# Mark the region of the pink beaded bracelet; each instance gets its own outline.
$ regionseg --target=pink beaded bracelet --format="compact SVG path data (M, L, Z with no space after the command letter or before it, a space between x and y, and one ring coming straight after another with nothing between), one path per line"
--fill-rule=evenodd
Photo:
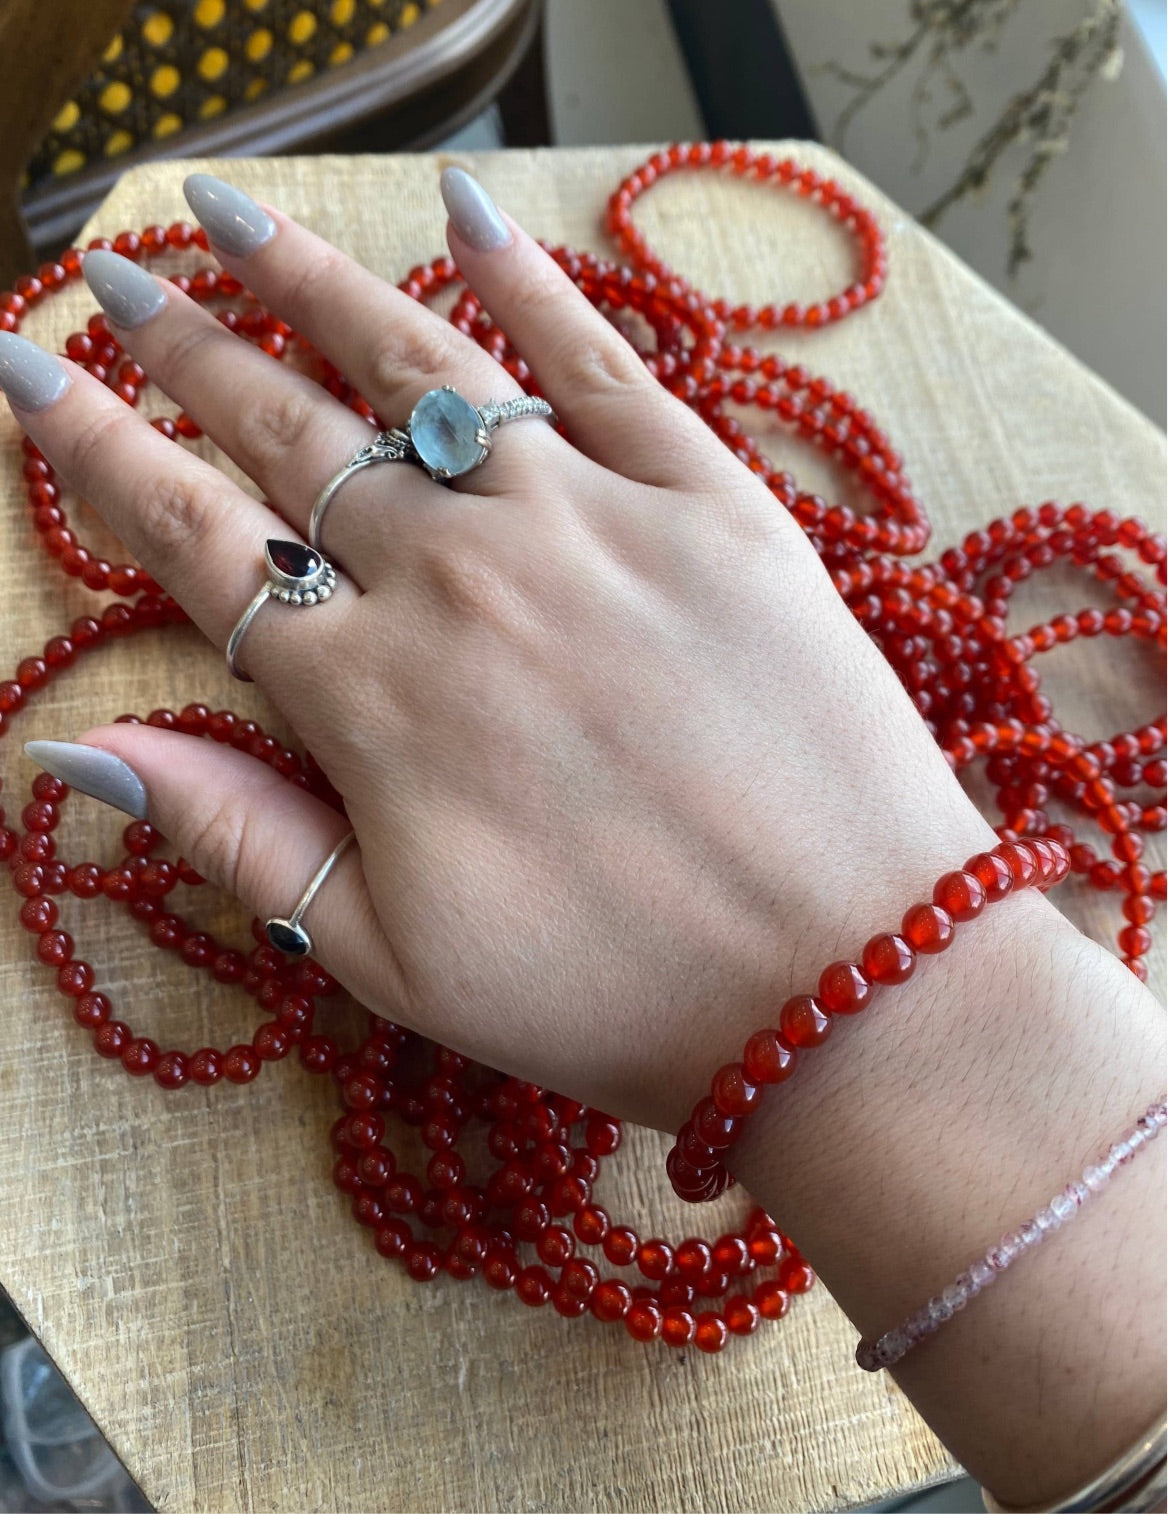
M1138 1151L1155 1139L1168 1121L1168 1095L1149 1107L1130 1130L1095 1163L1084 1168L1079 1178L1071 1182L1017 1229L1009 1232L958 1276L956 1280L899 1325L872 1342L863 1339L856 1349L856 1361L863 1370L875 1371L898 1363L916 1344L935 1331L989 1285L1017 1259L1041 1243L1050 1234L1073 1219L1092 1194L1101 1191L1121 1165L1127 1165Z

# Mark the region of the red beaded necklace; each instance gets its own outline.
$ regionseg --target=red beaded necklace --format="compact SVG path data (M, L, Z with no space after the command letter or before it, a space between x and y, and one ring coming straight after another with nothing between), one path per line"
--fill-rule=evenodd
M887 269L884 239L873 217L836 183L796 164L721 142L672 147L645 161L611 196L606 224L632 267L559 247L551 255L596 305L637 313L656 334L646 362L769 487L810 537L850 610L880 645L955 770L982 758L1003 816L1000 837L1056 840L1091 886L1123 895L1118 943L1127 966L1143 979L1155 901L1165 899L1165 874L1143 863L1143 833L1165 829L1165 719L1089 744L1061 728L1042 689L1034 655L1080 636L1136 636L1165 647L1165 596L1110 549L1127 548L1165 584L1165 540L1135 518L1048 503L993 522L928 564L902 562L927 544L930 526L886 437L852 397L799 365L727 341L727 330L828 325L880 295ZM316 1001L338 987L314 961L290 963L262 941L246 955L189 926L165 901L176 885L202 883L188 863L154 856L162 838L144 821L125 827L125 856L112 867L62 861L53 836L68 789L42 773L16 827L0 823L0 847L37 952L101 1055L168 1090L225 1079L244 1084L295 1049L304 1069L334 1078L345 1111L333 1125L334 1180L383 1256L400 1260L414 1279L477 1277L535 1307L550 1301L561 1315L621 1322L634 1339L719 1351L728 1337L781 1317L814 1276L792 1242L757 1208L738 1233L673 1245L616 1223L592 1197L601 1162L621 1144L620 1123L562 1096L476 1065L373 1014L362 1043L348 1054L315 1028ZM784 187L823 206L858 242L861 266L857 281L825 303L752 308L705 297L659 263L630 219L634 200L668 172L705 167ZM121 1021L60 923L54 895L111 898L139 921L157 947L252 996L266 1016L249 1044L166 1052ZM18 663L13 680L0 683L0 733L55 675L109 640L186 621L184 613L139 566L102 560L70 530L52 467L26 437L23 470L36 531L65 574L117 597ZM724 408L727 402L771 412L859 478L875 504L867 516L801 491ZM285 749L254 722L197 704L147 715L147 723L234 745L339 808L340 802L311 758ZM1062 615L1015 636L1005 622L1015 585L1061 561L1110 586L1116 607ZM217 319L277 359L306 344L227 274L209 266L172 280L198 301L232 300ZM65 343L67 354L136 406L148 379L97 314ZM73 248L0 296L0 330L17 330L26 312L80 276L81 252ZM469 290L461 291L449 318L531 390L527 368ZM138 261L208 244L202 231L182 223L90 242ZM422 1174L403 1170L386 1140L387 1113L416 1128L430 1155ZM426 301L459 278L449 257L412 270L399 287ZM1053 795L1109 836L1110 860L1046 814ZM458 1144L472 1128L484 1128L494 1167L477 1183ZM374 413L332 366L318 358L323 386L371 421ZM199 437L198 426L184 413L150 422L170 439ZM603 1278L586 1249L624 1273Z

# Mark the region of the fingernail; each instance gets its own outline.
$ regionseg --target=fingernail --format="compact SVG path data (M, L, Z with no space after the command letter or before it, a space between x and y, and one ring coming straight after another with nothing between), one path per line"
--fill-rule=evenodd
M30 341L12 333L0 333L0 388L16 408L34 412L44 409L61 397L71 382L69 374L59 360Z
M445 206L458 235L474 249L485 252L505 246L511 241L511 233L490 196L476 179L460 168L451 167L443 170L440 179L440 189Z
M276 233L276 223L254 200L240 190L216 177L201 173L188 176L184 183L184 194L191 209L214 245L233 255L246 258L268 242Z
M106 313L117 326L130 329L140 326L161 310L168 300L162 283L129 259L112 251L94 250L85 254L81 267L86 282Z
M35 740L25 744L25 753L47 772L79 791L139 819L145 819L147 812L147 796L143 782L128 764L113 754L101 749L80 744L48 740Z

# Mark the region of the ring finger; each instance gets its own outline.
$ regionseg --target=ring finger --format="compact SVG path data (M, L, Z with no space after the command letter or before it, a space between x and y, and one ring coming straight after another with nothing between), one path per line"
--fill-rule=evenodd
M160 434L107 387L73 364L52 356L22 337L0 332L0 387L8 396L21 424L66 482L100 511L120 539L220 649L225 648L234 624L263 583L265 542L290 538L289 527L267 506L239 489L219 471ZM318 657L354 610L359 597L352 583L342 577L330 602L306 625L312 611L278 605L258 615L248 633L241 659L249 674L265 684L279 703L296 693L297 667L305 656Z
M263 492L300 535L307 536L313 500L329 478L373 438L370 425L315 382L233 334L200 305L169 283L114 252L97 251L86 254L82 270L119 340L167 395L174 399ZM408 508L434 504L434 486L419 469L398 466L388 478L380 467L373 473L358 474L345 486L356 508L336 512L329 522L328 551L363 588L377 571L384 533L379 508L389 495Z
M389 426L404 426L417 400L428 390L451 384L475 406L521 397L523 391L500 364L453 325L286 216L272 213L232 186L210 175L194 174L183 184L187 200L220 258L271 309L285 318L345 374ZM537 465L541 474L580 464L580 454L545 421L526 420L507 425L505 441L498 441L486 463L453 482L457 491L486 496L521 492Z

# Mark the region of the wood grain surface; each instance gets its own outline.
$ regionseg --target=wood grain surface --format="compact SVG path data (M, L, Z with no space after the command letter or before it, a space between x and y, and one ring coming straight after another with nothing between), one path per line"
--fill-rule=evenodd
M952 1464L891 1381L853 1366L854 1332L821 1287L797 1302L786 1320L714 1358L634 1345L621 1329L530 1310L475 1283L418 1286L378 1257L329 1181L333 1091L291 1062L267 1068L256 1084L165 1093L96 1058L18 924L11 894L0 914L0 995L6 1015L0 1089L0 1279L152 1501L162 1510L823 1510L853 1506L950 1475ZM1023 503L1077 499L1154 519L1162 515L1165 437L827 151L799 145L800 157L837 175L877 211L891 241L891 279L885 298L836 329L785 336L780 347L856 393L890 432L933 520L935 549ZM820 297L845 281L851 252L837 225L790 196L702 174L668 181L645 200L636 215L666 259L705 289L753 301ZM300 218L391 280L444 249L437 157L235 160L219 166L232 181ZM18 814L34 771L19 744L34 737L71 738L95 720L198 700L269 716L255 688L230 683L219 655L189 629L117 643L79 665L16 719L0 756L6 803ZM140 929L108 907L63 903L66 924L133 1028L171 1046L228 1045L251 1027L247 1005L144 945ZM460 158L534 234L608 252L600 221L607 192L644 154L633 148L468 155ZM95 604L95 595L47 570L23 503L17 430L7 413L0 421L0 550L7 565L0 623L6 669ZM1045 663L1051 695L1071 728L1097 738L1154 715L1162 705L1160 672L1142 649L1104 639L1051 653ZM603 1179L600 1200L644 1234L712 1233L745 1202L731 1194L712 1212L688 1212L667 1193L663 1138L636 1130ZM190 163L145 166L121 181L85 236L184 217L180 185ZM80 798L67 804L60 849L70 860L113 857L120 819ZM29 318L25 334L57 349L95 307L78 287ZM769 450L827 496L852 500L850 489L809 450L776 433ZM1116 903L1069 885L1059 901L1093 935L1113 940ZM236 906L201 889L189 909L243 944L247 925ZM1046 602L1077 610L1092 594L1066 583L1043 591ZM89 507L76 507L86 538L108 542ZM1017 615L1022 626L1043 598L1028 587ZM1163 918L1158 920L1154 980L1163 985Z

